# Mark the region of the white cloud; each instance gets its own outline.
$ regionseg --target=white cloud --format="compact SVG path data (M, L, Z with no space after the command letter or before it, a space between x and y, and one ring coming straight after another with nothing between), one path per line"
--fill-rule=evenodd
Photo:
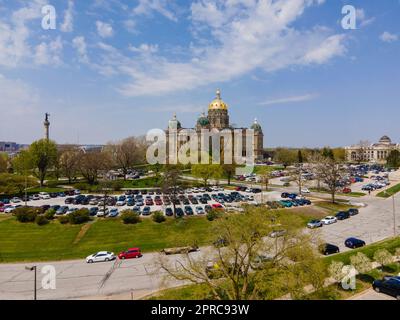
M61 54L63 49L63 44L61 38L57 36L56 40L52 41L48 43L43 42L35 47L35 51L34 60L37 65L51 65L56 66L62 64Z
M362 27L369 25L375 21L375 17L368 17L364 9L360 8L359 7L356 11L357 23Z
M72 42L73 47L77 50L79 57L79 61L84 63L88 63L89 61L89 59L87 53L87 47L85 39L83 36L77 36L79 37L75 37Z
M385 31L384 33L380 35L380 39L384 42L385 42L389 43L394 42L398 40L398 35L390 33L390 32Z
M123 21L123 24L126 30L131 33L137 33L137 28L136 30L137 25L135 21L131 19L130 19Z
M269 100L268 100L264 102L260 102L259 105L265 106L272 105L280 104L293 103L309 101L314 99L318 97L318 95L314 94L304 94L306 95L294 96L286 97L277 99Z
M144 43L139 46L140 47L129 46L129 50L130 50L133 52L139 53L146 54L156 53L158 50L158 45L153 45Z
M111 24L105 23L101 21L96 21L96 25L98 34L103 38L105 38L112 37L114 32L112 27Z
M168 19L176 22L178 20L174 12L168 8L168 1L166 0L139 0L139 2L137 6L133 9L133 13L136 15L149 15L153 12L156 12L162 15Z
M114 48L111 56L103 55L99 64L115 72L126 75L132 79L120 87L120 92L127 96L134 96L160 94L166 94L174 91L191 89L199 86L228 81L244 75L255 70L263 70L267 73L298 65L322 64L328 62L335 57L343 55L346 51L345 43L346 37L340 34L335 34L327 28L318 27L308 30L297 30L292 26L309 6L324 3L317 0L282 0L278 1L234 0L221 0L216 7L208 0L198 0L192 6L191 19L193 23L193 29L197 29L199 40L188 48L188 52L191 56L182 60L177 59L171 60L159 54L143 55L136 53L134 57L122 55ZM211 19L207 12L212 12L214 17L219 17L218 21Z
M68 7L66 11L64 16L64 20L60 27L62 32L72 32L73 30L73 16L74 2L71 0L69 0L68 3Z

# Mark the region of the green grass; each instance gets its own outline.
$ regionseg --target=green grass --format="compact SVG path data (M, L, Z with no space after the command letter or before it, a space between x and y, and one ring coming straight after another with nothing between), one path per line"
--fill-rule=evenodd
M359 197L362 197L366 195L366 193L360 192L351 192L349 193L336 193L336 195L341 196ZM325 194L329 194L331 193L326 190L314 188L310 188L310 191L315 192L323 193Z
M64 188L52 187L42 187L44 188L36 187L38 188L33 188L28 190L28 194L34 194L42 192L52 193L56 193L65 191L65 189Z
M381 249L385 249L394 254L396 248L400 248L400 237L395 237L397 238L392 238L371 244L364 247L349 251L326 257L325 260L328 265L333 261L341 261L345 264L349 264L351 256L357 254L355 253L361 252L365 254L372 259L375 251Z
M388 198L394 195L400 191L400 184L398 184L388 189L377 194L378 197L387 198Z
M354 207L343 203L334 203L322 201L317 201L319 202L315 202L314 205L320 208L327 210L332 214L336 213L339 211L346 211Z
M114 220L108 219L98 220L93 223L78 243L73 244L82 226L72 225L61 225L56 221L44 226L38 226L32 223L21 224L13 218L0 218L0 262L27 261L47 261L82 258L91 253L101 250L107 250L118 252L133 246L139 246L144 252L156 251L169 247L194 244L195 240L200 245L211 244L214 237L211 230L212 223L203 217L192 217L185 219L167 219L165 223L158 224L149 219L144 219L141 223L134 225L124 225L119 218Z

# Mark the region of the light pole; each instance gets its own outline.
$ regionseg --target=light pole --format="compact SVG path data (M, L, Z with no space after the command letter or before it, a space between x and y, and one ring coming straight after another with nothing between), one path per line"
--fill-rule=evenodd
M26 270L30 271L34 271L34 300L37 300L37 266L34 266L30 267L25 267Z

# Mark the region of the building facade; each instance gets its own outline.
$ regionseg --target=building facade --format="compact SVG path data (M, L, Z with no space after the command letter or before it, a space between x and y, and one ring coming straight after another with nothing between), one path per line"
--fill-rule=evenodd
M172 147L169 142L183 130L188 130L195 131L200 138L200 132L206 130L213 135L218 135L222 136L227 134L231 136L233 143L233 150L236 145L235 138L239 137L233 133L241 132L242 148L240 153L244 159L247 155L246 140L246 134L251 134L251 152L254 157L254 162L261 161L263 158L263 140L264 136L261 126L256 119L250 128L235 128L230 124L228 106L221 98L221 91L218 89L216 93L216 98L209 104L207 116L204 112L198 118L194 128L183 128L175 114L169 122L166 132L167 146L167 159L171 159L172 149L176 153L178 148ZM225 140L221 138L220 143L223 149ZM199 150L201 150L201 139L199 138ZM182 144L190 140L189 140L177 143ZM223 153L222 148L219 152Z
M347 147L345 147L346 154L346 158L348 162L366 162L382 164L386 163L386 160L392 150L400 150L400 145L392 142L392 141L389 137L385 135L377 143L369 144L359 144Z

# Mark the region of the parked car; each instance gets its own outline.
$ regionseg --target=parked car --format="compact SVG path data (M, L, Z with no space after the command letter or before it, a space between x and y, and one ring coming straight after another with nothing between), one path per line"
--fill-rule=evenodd
M184 209L184 213L187 215L193 215L194 213L192 208L190 207L192 206L185 206Z
M338 219L336 220L342 220L349 219L350 217L350 215L348 211L341 211L343 212L339 212L334 216Z
M306 193L306 194L310 193L310 190L307 188L302 188L301 191L301 193Z
M116 257L113 252L101 251L94 254L90 255L86 258L86 262L88 263L103 262L111 261L115 259L116 259Z
M183 212L182 208L176 208L175 211L175 213L177 217L181 217L184 216L184 212Z
M359 210L355 208L352 208L348 210L349 215L352 216L359 214Z
M97 207L91 207L89 210L89 215L92 216L96 216L99 210Z
M168 216L173 216L173 212L172 208L169 207L165 209L165 215Z
M104 217L108 215L109 211L109 210L107 207L105 210L103 208L99 209L99 210L96 215L98 217Z
M400 276L395 276L393 277L387 276L382 279L373 281L372 286L375 291L379 293L384 293L391 296L395 297L398 300L400 300Z
M345 244L346 247L354 249L357 248L362 247L366 245L365 241L362 240L357 238L352 237L347 239L346 239L344 244Z
M108 217L116 217L120 214L119 213L118 209L114 208L112 208L109 212Z
M69 209L69 207L67 206L62 206L56 211L56 215L64 215Z
M138 258L142 257L142 254L140 248L131 248L126 251L124 251L118 254L118 258L123 260L126 259Z
M204 214L205 213L204 209L200 206L198 206L195 208L196 214Z
M323 243L325 244L321 244L318 249L319 249L320 252L325 255L331 255L329 254L339 253L340 251L339 247L335 245L327 243Z
M325 225L327 225L332 224L337 222L337 218L332 216L328 216L324 218L320 221Z
M11 200L12 203L20 203L23 201L21 199L17 197L13 197Z
M284 236L286 234L286 230L276 230L271 232L267 235L272 238L276 238Z
M316 228L322 227L323 226L323 222L322 222L319 220L311 220L307 225L307 227L311 229Z
M48 193L44 192L40 192L39 195L40 199L46 200L50 199L50 195Z
M147 216L151 214L151 210L149 206L145 206L142 211L142 215Z

